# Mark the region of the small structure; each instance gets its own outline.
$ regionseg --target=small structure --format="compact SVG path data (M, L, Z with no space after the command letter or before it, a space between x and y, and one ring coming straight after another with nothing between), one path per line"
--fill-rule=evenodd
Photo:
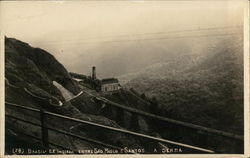
M119 90L120 86L118 79L114 78L105 78L107 79L102 79L101 82L101 86L100 84L101 88L101 91L104 92Z
M97 90L95 91L110 92L115 91L120 89L121 87L120 83L119 83L118 79L114 78L110 78L100 79L97 78L96 68L94 65L92 68L92 74L90 76L86 76L81 74L70 72L70 74L73 80L74 80L80 84L86 87L93 89Z
M96 69L94 65L92 68L92 80L95 80L96 78Z
M92 88L93 88L98 91L107 92L115 91L120 89L121 87L119 83L118 79L114 78L110 78L102 79L101 80L97 78L96 71L96 67L92 67L92 72L91 79L90 84L91 82Z

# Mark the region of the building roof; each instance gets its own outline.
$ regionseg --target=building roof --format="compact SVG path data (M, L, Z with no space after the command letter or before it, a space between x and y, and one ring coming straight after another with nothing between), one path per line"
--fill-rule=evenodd
M101 82L101 84L106 84L115 83L119 83L118 79L114 78L105 78L107 79L102 79Z

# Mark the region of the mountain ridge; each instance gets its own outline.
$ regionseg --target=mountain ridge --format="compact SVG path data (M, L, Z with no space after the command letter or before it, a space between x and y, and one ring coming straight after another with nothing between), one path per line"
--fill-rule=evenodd
M210 48L206 54L193 55L184 55L177 57L173 60L166 63L160 63L154 67L146 68L142 71L133 74L125 75L118 77L126 88L135 88L139 93L144 93L149 97L156 98L159 104L159 110L162 115L166 115L175 119L202 125L213 128L223 128L232 132L236 131L243 134L243 61L242 38L237 37L229 40L224 40Z
M65 88L74 94L80 93L81 88L71 77L63 65L56 60L51 54L39 48L30 47L28 44L13 38L6 38L5 39L5 101L12 104L16 104L56 113L59 114L108 126L119 128L122 128L114 121L104 116L82 111L77 105L85 107L90 106L80 100L74 103L66 100L58 88L53 85L53 81L60 83ZM88 127L88 131L82 129L87 128L84 124L74 129L75 132L98 139L100 138L108 143L115 144L119 144L130 147L134 146L138 146L139 142L131 139L122 134L107 131L100 135L94 132L96 129ZM22 135L19 132L37 136L38 130L32 126L14 121L10 119L6 119L6 133L8 136L5 140L9 146L5 146L6 151L9 151L16 144L9 136L15 137L17 134L21 139ZM93 144L78 140L73 141L73 138L64 135L64 139L54 134L49 138L64 146L70 145L74 150L80 150L84 148L92 148ZM26 119L33 121L39 121L39 115L30 114L28 111L24 111L20 109L16 109L6 103L5 110L6 108L6 115L13 115L16 117ZM71 122L64 121L61 125L62 120L54 118L48 123L48 125L57 127L67 131L70 127L75 125ZM23 145L29 142L33 144L32 139L22 141ZM97 111L100 107L96 104L93 108ZM108 138L112 136L112 140ZM60 101L62 104L59 106ZM29 129L28 131L24 129Z

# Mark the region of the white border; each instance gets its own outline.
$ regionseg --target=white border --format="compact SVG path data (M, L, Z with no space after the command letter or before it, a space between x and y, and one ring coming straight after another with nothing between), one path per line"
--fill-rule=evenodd
M5 93L4 82L5 71L4 66L4 40L3 27L2 25L3 21L1 21L1 14L2 16L1 7L1 0L0 2L0 89L1 87L0 94L0 156L1 158L4 154L4 150L5 143L4 145L5 139L4 135L5 123L5 119L4 114L5 108L4 104L5 98L4 91Z
M250 123L249 116L250 112L249 105L250 97L249 90L250 86L249 81L249 76L250 72L249 65L250 58L249 57L249 19L249 8L250 2L248 1L245 2L244 15L244 142L244 151L245 153L249 158L250 146L249 136L250 132L250 128L249 121Z
M249 138L250 128L250 123L249 112L250 114L249 103L250 97L249 90L250 86L249 81L249 72L250 74L249 62L250 58L249 57L249 8L250 2L247 0L238 0L243 2L245 6L244 11L244 154L178 154L170 155L166 154L150 155L152 154L146 155L34 155L9 155L5 156L4 153L4 97L4 71L5 73L4 66L4 37L3 30L2 25L3 21L1 21L1 0L0 3L0 29L2 28L0 31L0 60L1 58L0 67L0 75L1 73L0 82L0 87L2 88L0 92L0 105L1 103L0 110L0 147L0 157L9 158L7 157L16 158L31 158L50 157L54 158L54 157L58 158L58 157L62 158L69 157L100 157L104 158L117 157L127 157L132 158L137 157L135 158L142 157L179 157L195 157L199 158L202 157L206 158L217 157L222 157L233 158L238 157L243 158L250 157L250 142ZM192 0L195 1L197 0Z

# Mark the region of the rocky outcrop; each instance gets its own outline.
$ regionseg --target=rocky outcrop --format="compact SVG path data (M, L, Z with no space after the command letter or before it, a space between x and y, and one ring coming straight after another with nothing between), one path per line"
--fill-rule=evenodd
M23 42L13 38L9 38L5 37L5 96L6 102L16 103L25 106L41 109L79 119L93 122L104 125L120 128L115 122L105 117L84 113L78 110L74 105L66 101L62 93L52 82L55 81L66 89L71 93L75 95L79 94L81 91L77 82L74 82L69 74L62 64L57 61L54 56L39 48L34 48ZM110 144L116 144L129 147L137 145L136 141L122 134L105 130L96 129L93 127L81 125L74 128L74 132L79 135L79 134L89 138L102 140ZM49 138L63 146L70 147L74 149L85 148L90 149L95 147L93 144L73 139L68 137L62 136L65 139L61 139L58 135L52 134ZM32 126L15 121L10 119L6 119L6 133L8 134L10 130L7 130L8 126L12 128L12 133L19 132L28 133L38 137L40 130ZM27 119L31 121L39 121L39 115L25 112L14 109L10 106L6 105L6 114L10 114L20 118ZM52 119L49 124L51 126L59 126L65 130L69 130L76 123L71 123L64 120ZM85 106L84 102L81 106Z

